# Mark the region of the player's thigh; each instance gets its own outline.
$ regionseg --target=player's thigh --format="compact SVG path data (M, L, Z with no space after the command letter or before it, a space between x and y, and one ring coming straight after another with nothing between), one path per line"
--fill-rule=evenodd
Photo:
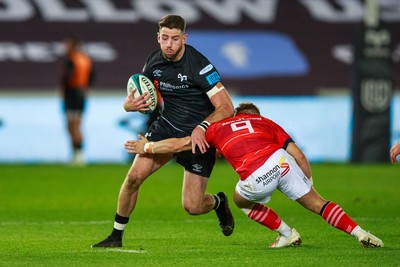
M239 180L234 190L243 198L248 201L260 203L264 204L269 202L272 194L278 186L279 176L280 176L279 167L276 166L275 162L267 160L264 164L244 180Z
M171 154L147 154L141 155L137 154L134 159L132 164L128 172L127 179L130 180L135 180L144 181L146 178L159 169L164 165L170 160L172 159L173 155Z
M201 203L203 202L206 189L209 178L198 175L185 170L184 173L183 185L182 192L182 198L183 204L187 204L188 205Z
M264 163L264 164L257 169L248 177L244 180L240 180L237 184L235 188L236 192L247 201L260 203L264 204L269 202L273 193L279 186L281 182L282 177L286 175L288 169L285 163L286 157L290 155L283 149L279 149L272 154Z

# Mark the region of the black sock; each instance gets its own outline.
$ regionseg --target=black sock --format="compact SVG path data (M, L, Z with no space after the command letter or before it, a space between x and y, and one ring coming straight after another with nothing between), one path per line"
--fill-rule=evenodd
M129 221L129 217L125 217L121 216L117 213L116 212L115 218L115 222L122 224L127 224Z
M74 151L75 150L82 150L83 146L83 144L81 143L77 143L73 144Z
M319 215L320 213L321 217L326 207L331 201L327 201L323 206L321 209Z
M127 224L129 220L129 217L125 217L121 216L116 213L115 218L115 222L121 224ZM124 230L119 230L115 228L113 228L113 230L111 234L112 237L118 239L122 239L123 234Z

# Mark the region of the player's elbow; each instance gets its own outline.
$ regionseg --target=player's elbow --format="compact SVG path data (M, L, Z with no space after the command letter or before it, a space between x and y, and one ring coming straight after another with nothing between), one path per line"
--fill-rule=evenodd
M221 115L222 119L228 118L233 116L234 114L234 107L232 103L225 103L221 105L217 108L218 111Z
M308 162L308 161L304 153L300 152L298 153L297 153L295 157L296 159L296 161L301 162Z
M235 116L234 115L234 110L232 109L231 111L227 112L227 118Z
M305 175L309 178L312 176L311 169L307 158L306 157L303 153L300 153L295 157L296 161L303 171Z
M225 108L226 116L228 117L232 117L234 114L234 107L232 103L230 102L231 103L227 103Z

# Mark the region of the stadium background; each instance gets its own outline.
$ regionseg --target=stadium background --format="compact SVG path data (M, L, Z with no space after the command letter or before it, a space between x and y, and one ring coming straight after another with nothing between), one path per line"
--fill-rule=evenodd
M230 91L236 104L243 100L251 100L259 105L263 114L273 119L285 127L303 149L312 161L348 161L350 155L352 108L350 95L351 69L355 31L363 21L363 5L361 0L232 0L228 1L210 0L175 1L147 0L119 1L101 0L0 0L0 162L64 162L69 160L70 153L58 95L58 72L62 50L61 42L66 35L76 34L85 40L85 47L94 60L97 76L91 95L84 125L86 139L85 156L89 162L125 162L129 157L123 150L124 140L136 137L136 133L144 130L145 117L140 114L128 114L123 112L121 104L124 98L126 82L129 76L140 71L148 53L157 47L156 39L157 21L166 13L183 14L188 24L189 43L207 55L220 71L225 85ZM393 54L395 65L394 77L395 95L392 101L391 116L391 141L400 140L399 60L400 56L400 41L396 39ZM393 0L381 0L381 20L391 27L395 37L400 35L400 2Z

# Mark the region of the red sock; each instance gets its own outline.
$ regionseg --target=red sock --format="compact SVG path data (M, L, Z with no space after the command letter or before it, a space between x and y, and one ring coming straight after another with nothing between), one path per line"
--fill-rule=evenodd
M332 226L345 232L349 234L352 232L352 231L358 224L353 221L343 210L340 206L332 202L329 202L323 209L322 214L321 216Z
M280 217L271 209L263 205L257 203L257 205L256 203L250 212L249 211L248 217L257 222L265 226L274 231L278 229L281 224L282 221Z

